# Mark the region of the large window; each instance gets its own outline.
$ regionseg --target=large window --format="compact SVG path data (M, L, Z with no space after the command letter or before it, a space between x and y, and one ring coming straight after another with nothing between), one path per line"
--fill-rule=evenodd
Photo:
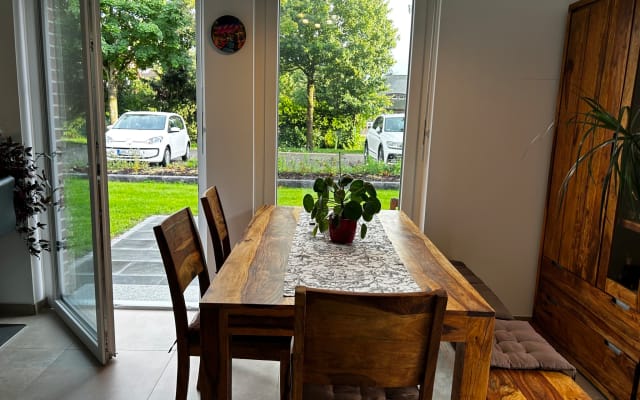
M406 101L413 4L411 0L388 2L381 0L322 1L304 0L280 0L278 138L278 205L301 205L302 195L317 177L347 173L374 182L384 209L396 204L399 196L404 147Z

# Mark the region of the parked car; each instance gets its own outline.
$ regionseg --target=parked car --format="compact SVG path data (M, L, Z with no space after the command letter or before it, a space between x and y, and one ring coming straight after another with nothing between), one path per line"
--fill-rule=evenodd
M365 162L370 155L386 163L400 160L402 156L404 134L405 118L405 114L385 114L377 117L371 126L367 131L364 147Z
M158 163L163 166L167 165L174 159L179 157L185 161L189 158L190 141L184 119L179 115L174 113L160 112L133 111L122 114L115 124L109 128L106 134L106 151L108 160L138 160L153 163Z

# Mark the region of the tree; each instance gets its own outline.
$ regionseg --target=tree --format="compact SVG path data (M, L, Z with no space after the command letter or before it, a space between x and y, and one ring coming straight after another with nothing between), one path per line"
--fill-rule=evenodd
M388 72L394 61L391 52L396 42L396 31L388 17L389 11L386 0L283 0L281 4L280 63L282 73L301 72L306 82L306 143L308 150L313 148L315 110L318 106L327 113L324 117L333 125L353 125L360 114L372 115L388 102L382 93L385 88L384 74Z
M187 65L192 62L191 52L194 46L195 37L194 33L191 1L179 0L101 0L103 70L109 109L110 122L114 123L118 117L118 89L126 82L137 78L138 71L150 68L158 69L159 72Z

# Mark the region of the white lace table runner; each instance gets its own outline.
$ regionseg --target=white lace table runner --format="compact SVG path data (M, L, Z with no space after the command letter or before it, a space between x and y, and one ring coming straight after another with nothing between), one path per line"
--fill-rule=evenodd
M394 292L416 292L421 290L400 259L377 216L367 224L368 231L365 240L359 237L359 225L352 245L339 245L330 241L328 231L324 234L318 233L316 237L312 236L313 225L309 213L301 212L288 259L288 265L284 283L284 296L294 296L296 286L301 285L309 287L358 292L387 293Z

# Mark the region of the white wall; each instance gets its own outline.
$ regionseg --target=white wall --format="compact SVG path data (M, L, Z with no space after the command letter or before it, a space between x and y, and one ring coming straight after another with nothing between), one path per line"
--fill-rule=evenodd
M15 52L14 36L13 13L12 1L0 1L0 45L3 55L0 59L0 86L2 89L2 96L0 96L0 133L11 136L18 141L20 137L20 127L17 74Z
M558 89L566 19L569 0L444 0L442 6L440 38L436 84L433 132L431 142L427 192L425 232L448 257L462 260L491 287L515 315L530 316L532 311L552 137L551 132L544 134L554 118L556 96Z
M201 29L202 102L204 106L201 126L206 154L200 154L200 159L206 159L203 170L201 166L200 191L214 184L218 187L229 227L231 242L235 243L241 236L256 208L263 204L275 202L275 170L266 170L265 165L275 165L276 150L275 146L276 114L277 22L278 0L255 1L251 0L218 1L214 2L202 0L201 4ZM235 16L244 23L247 33L247 39L244 47L234 54L223 54L213 47L210 34L211 27L216 18L227 14ZM275 24L266 24L273 20Z
M0 96L0 132L5 136L10 136L14 141L21 142L21 126L18 87L18 79L13 16L14 12L11 1L0 1L0 48L4 54L0 59L0 86L2 90L2 96ZM13 232L0 237L0 311L4 308L1 304L22 305L31 305L35 304L31 260L25 244L17 233Z

